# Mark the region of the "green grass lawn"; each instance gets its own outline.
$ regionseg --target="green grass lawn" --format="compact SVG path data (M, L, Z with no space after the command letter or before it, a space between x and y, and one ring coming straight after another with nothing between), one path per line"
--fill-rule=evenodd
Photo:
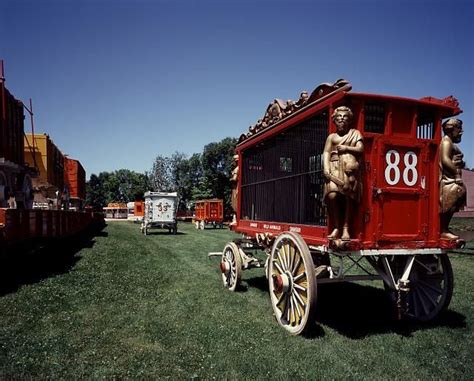
M141 235L137 223L112 223L86 247L79 250L62 248L0 262L0 379L12 377L78 379L83 378L258 379L453 379L473 380L473 298L471 293L474 256L456 253L451 256L455 279L454 295L449 310L431 324L420 325L397 322L391 319L390 308L381 287L353 284L326 285L320 289L317 324L311 335L304 337L291 337L274 321L263 269L244 272L242 292L232 293L222 287L217 258L207 259L207 252L221 250L235 235L226 229L198 231L188 224L179 224L180 234L175 236L156 230L156 234L145 237Z

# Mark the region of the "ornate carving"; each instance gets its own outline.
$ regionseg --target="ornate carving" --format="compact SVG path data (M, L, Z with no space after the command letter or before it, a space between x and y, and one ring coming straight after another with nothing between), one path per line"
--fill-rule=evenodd
M457 99L453 96L449 96L442 99L440 99L433 97L424 97L419 100L424 101L436 104L443 105L451 107L455 109L454 113L457 114L461 113L462 110L459 107L459 103Z
M263 118L258 120L256 124L249 127L249 132L246 134L242 134L239 139L239 143L267 128L271 126L307 105L345 86L350 90L350 85L348 81L339 78L334 84L324 83L316 87L316 88L309 96L307 91L302 91L299 98L296 102L292 100L287 100L286 102L280 99L275 99L267 108Z
M445 135L441 141L439 155L440 153L440 180L439 184L440 198L440 216L441 238L452 240L457 240L460 238L449 230L449 224L453 214L466 205L466 187L463 182L461 176L461 171L465 164L461 150L455 143L460 143L463 131L462 126L462 121L458 119L453 118L443 122L443 130Z
M323 153L323 161L324 175L326 179L324 191L324 200L326 204L329 217L333 224L333 229L327 239L336 240L350 241L349 226L349 222L352 217L353 204L360 201L362 186L360 179L360 165L359 161L364 149L362 135L357 129L349 129L353 118L353 112L347 106L342 106L335 109L332 116L337 132L329 135L326 141Z
M311 94L308 99L308 103L311 103L318 99L323 97L335 91L340 89L345 86L347 86L349 91L351 87L350 83L346 80L342 79L338 79L337 81L332 84L328 83L325 83L321 84L315 88Z
M238 175L239 167L238 163L239 159L239 155L237 154L233 156L232 165L232 169L230 181L231 185L231 205L235 213L237 212L238 204L238 179L239 173ZM234 213L232 224L236 224L236 216Z

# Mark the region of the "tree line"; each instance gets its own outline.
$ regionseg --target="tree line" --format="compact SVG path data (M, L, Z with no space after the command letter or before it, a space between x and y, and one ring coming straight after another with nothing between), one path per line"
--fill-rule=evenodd
M126 169L121 169L111 172L102 172L98 175L92 174L86 185L86 204L99 210L111 202L127 202L141 200L146 191L178 192L179 198L178 211L190 210L195 200L210 198L219 198L224 200L226 209L230 208L231 189L229 181L232 169L232 159L237 142L236 138L226 138L218 142L209 143L205 146L202 153L196 153L189 156L180 152L176 152L170 156L157 155L149 172L140 173Z

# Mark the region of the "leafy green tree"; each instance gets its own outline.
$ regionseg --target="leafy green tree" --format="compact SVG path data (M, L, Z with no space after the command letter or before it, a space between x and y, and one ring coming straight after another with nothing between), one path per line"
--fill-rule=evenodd
M150 180L153 191L160 191L167 192L174 191L173 176L170 158L162 155L158 155L154 160L150 175Z
M86 204L96 209L102 209L106 205L106 201L107 197L104 191L104 185L103 178L94 174L92 174L89 181L86 184Z
M148 175L131 171L127 169L122 169L112 172L102 172L98 175L92 174L89 181L86 184L86 204L99 209L111 202L126 202L139 200L143 199L143 195L149 188L149 182Z
M204 148L202 156L202 163L203 173L206 181L202 184L209 187L213 198L214 197L224 199L226 209L230 208L230 199L231 195L230 184L230 180L232 168L232 160L237 142L237 139L228 137L218 142L214 142L207 145Z

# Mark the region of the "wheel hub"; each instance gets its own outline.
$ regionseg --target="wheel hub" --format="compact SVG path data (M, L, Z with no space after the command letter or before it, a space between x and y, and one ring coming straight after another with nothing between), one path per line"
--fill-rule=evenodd
M228 261L226 260L224 260L220 262L220 269L222 273L227 275L229 273L230 269L230 265Z
M282 292L286 293L287 292L291 289L291 279L286 273L284 274L275 274L272 276L273 280L273 284L276 291L280 293Z

